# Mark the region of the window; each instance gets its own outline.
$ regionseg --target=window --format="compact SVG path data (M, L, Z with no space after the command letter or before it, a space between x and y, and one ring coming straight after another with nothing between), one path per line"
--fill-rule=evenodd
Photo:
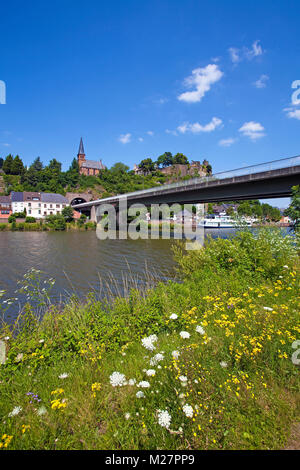
M38 213L41 214L41 210L39 210Z
M50 208L52 208L52 204L50 204Z
M28 206L31 207L31 203L28 203Z
M48 207L46 206L48 205L44 204L44 208Z
M31 210L27 211L30 213L28 214L31 214Z

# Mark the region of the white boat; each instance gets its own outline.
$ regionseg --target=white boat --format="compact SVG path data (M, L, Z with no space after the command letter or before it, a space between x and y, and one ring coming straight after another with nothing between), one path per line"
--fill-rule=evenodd
M208 215L200 221L198 225L198 226L206 228L234 228L240 225L240 221L238 220L233 219L229 216L221 215L222 216L216 215ZM246 226L251 226L251 222L246 220L247 219L242 218L242 222L246 223L248 225Z

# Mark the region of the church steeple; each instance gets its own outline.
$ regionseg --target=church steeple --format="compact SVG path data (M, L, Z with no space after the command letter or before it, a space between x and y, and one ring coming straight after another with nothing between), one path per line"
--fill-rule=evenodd
M82 137L81 136L80 143L78 153L78 155L85 155L85 153L83 143Z

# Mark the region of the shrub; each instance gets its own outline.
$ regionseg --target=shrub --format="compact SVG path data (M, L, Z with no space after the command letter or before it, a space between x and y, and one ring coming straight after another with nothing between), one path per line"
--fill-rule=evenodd
M37 220L33 217L29 216L27 216L25 220L26 223L35 223L36 221Z

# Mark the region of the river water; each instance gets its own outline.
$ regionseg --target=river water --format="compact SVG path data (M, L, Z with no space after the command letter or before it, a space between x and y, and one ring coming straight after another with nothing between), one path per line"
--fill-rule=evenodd
M118 293L122 295L126 294L129 287L146 288L159 280L174 279L176 274L174 269L175 265L172 255L173 240L99 240L94 231L82 232L0 232L0 290L5 289L8 297L17 297L18 301L8 311L10 319L14 318L18 310L17 305L20 301L23 304L25 297L15 292L18 288L17 283L29 269L34 268L42 271L42 279L54 278L56 282L51 292L51 298L54 302L65 301L71 294L75 294L82 298L92 291L100 298ZM219 236L225 238L235 233L234 229L205 230L213 237Z

